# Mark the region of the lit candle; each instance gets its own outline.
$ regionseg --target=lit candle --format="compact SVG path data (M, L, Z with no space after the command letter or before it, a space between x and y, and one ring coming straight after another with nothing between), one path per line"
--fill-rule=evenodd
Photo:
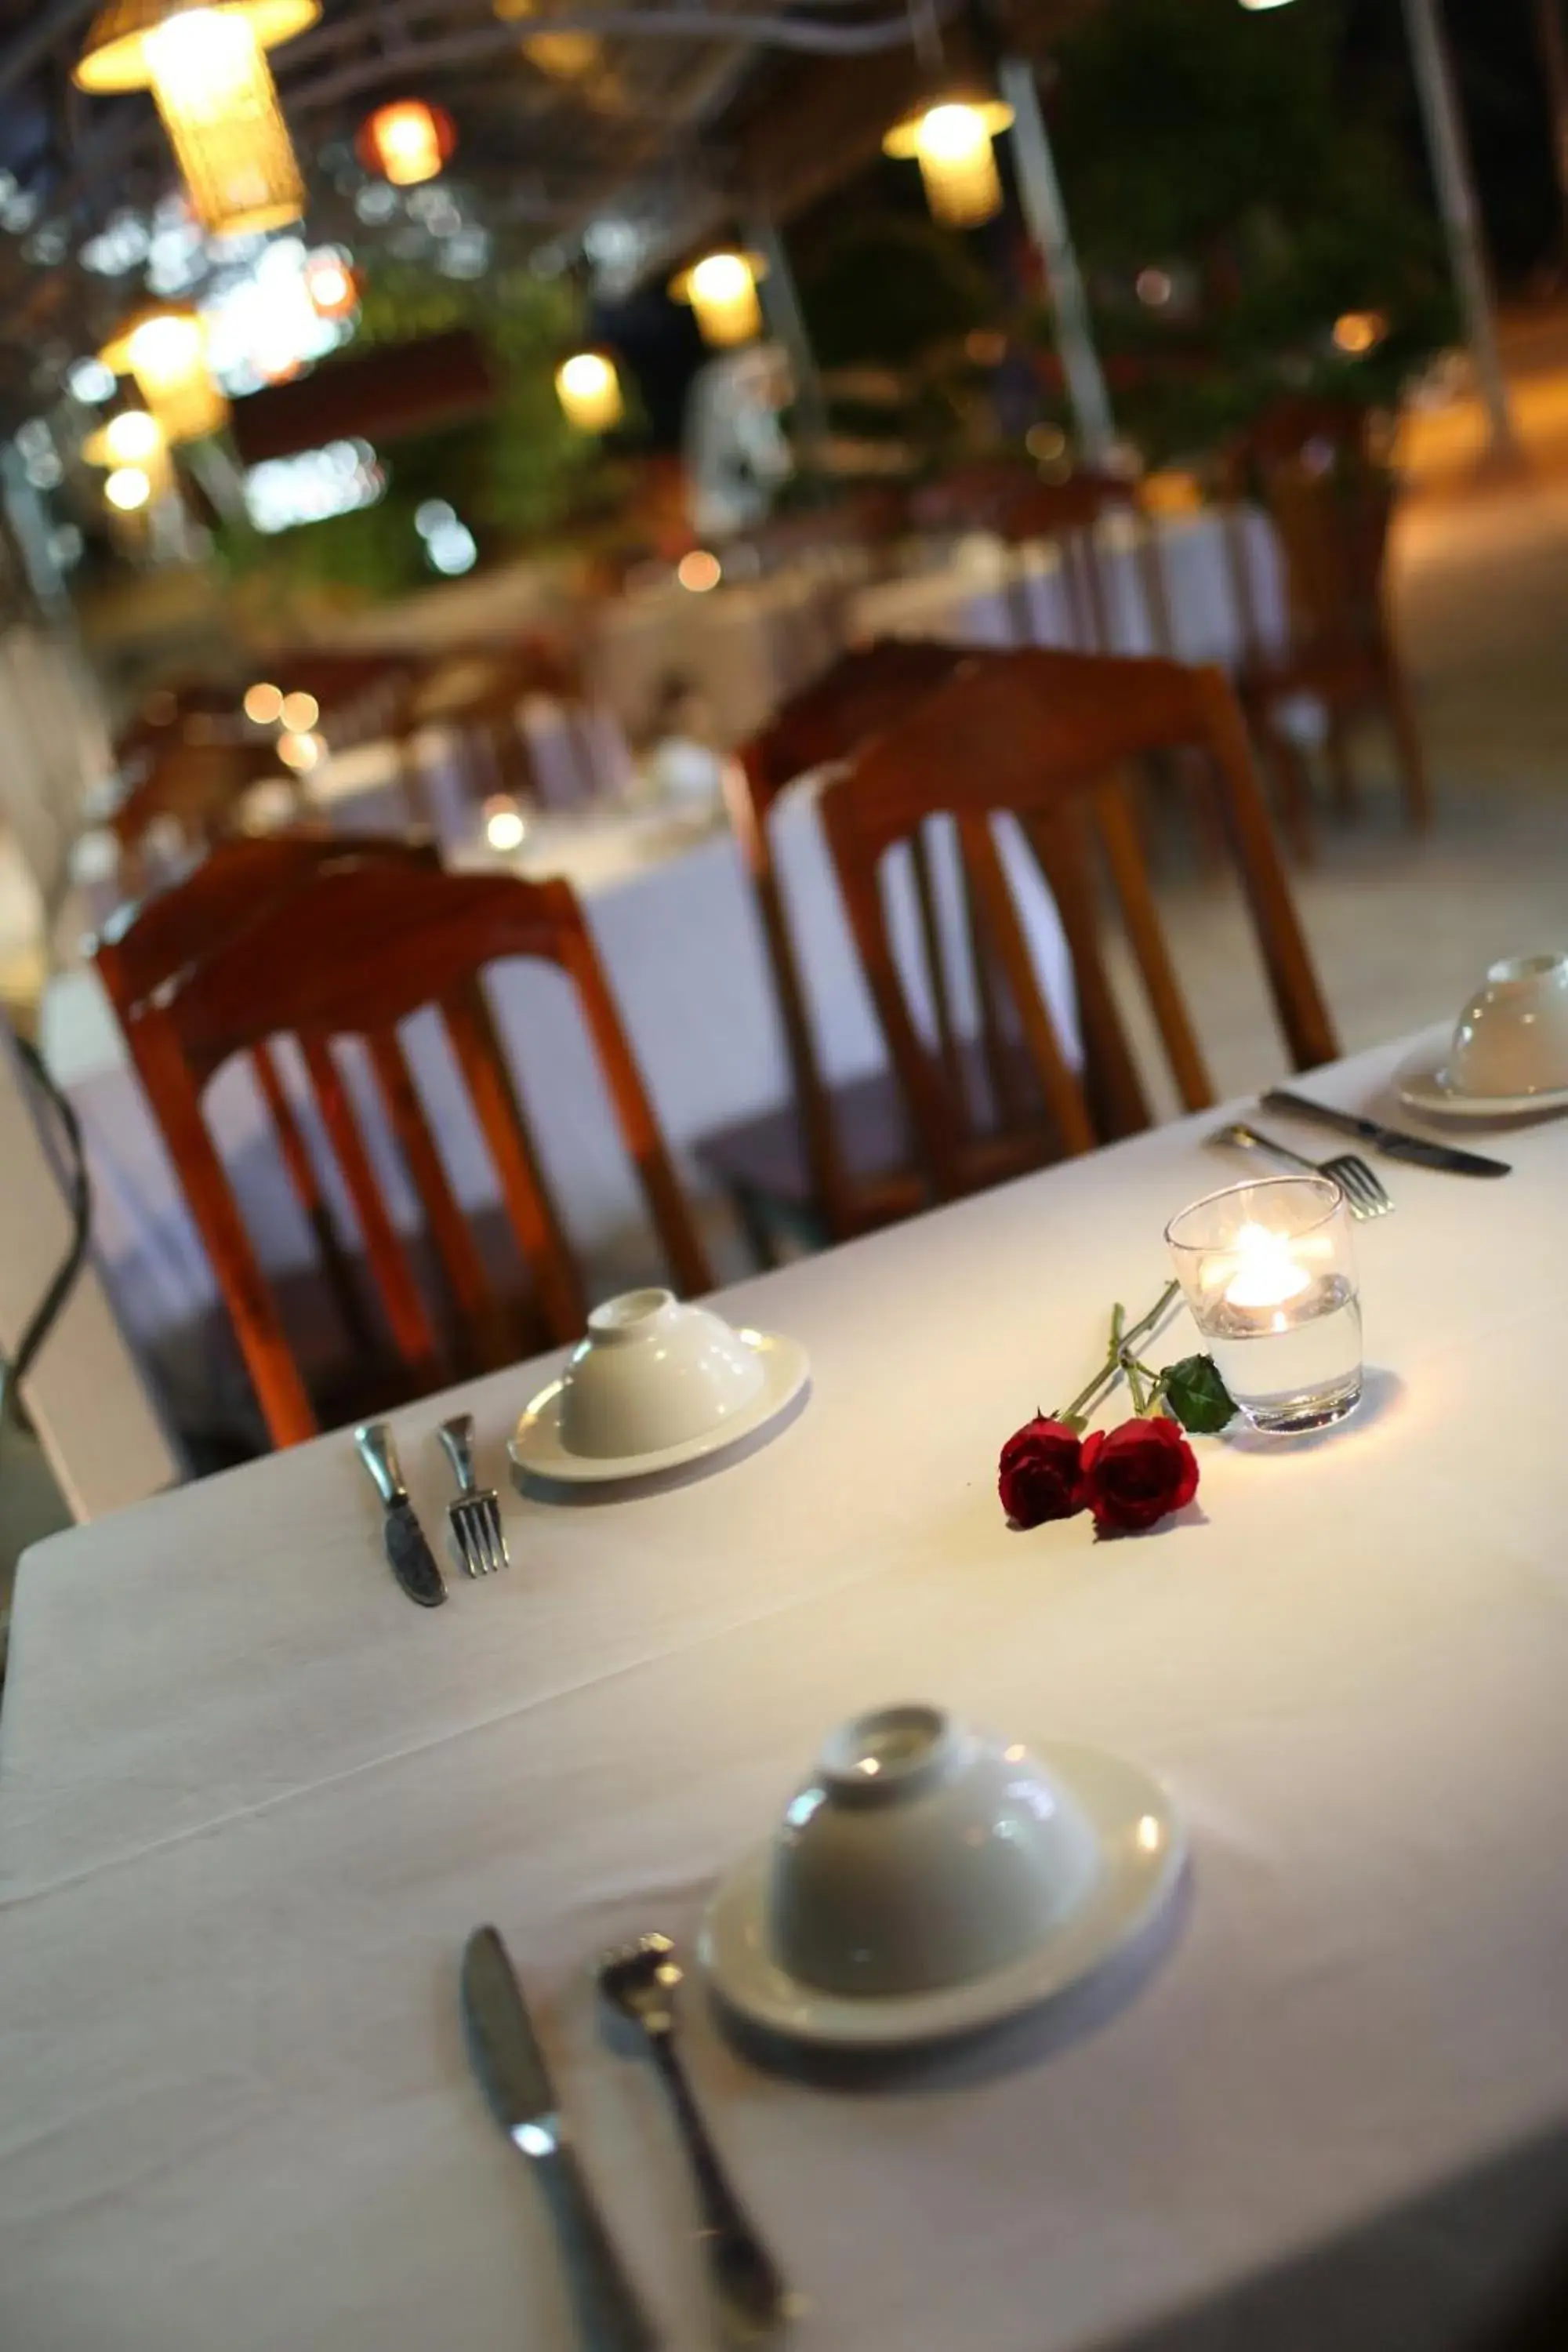
M1234 1237L1238 1267L1226 1287L1225 1297L1230 1307L1248 1310L1281 1308L1310 1287L1311 1276L1300 1263L1288 1238L1253 1222L1243 1224ZM1277 1314L1273 1328L1284 1329L1287 1318Z

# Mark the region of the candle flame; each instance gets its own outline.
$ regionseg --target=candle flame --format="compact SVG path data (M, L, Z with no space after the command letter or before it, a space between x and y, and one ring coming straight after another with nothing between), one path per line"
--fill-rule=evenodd
M1226 1289L1227 1304L1244 1309L1276 1308L1297 1297L1310 1286L1311 1276L1298 1260L1287 1237L1250 1222L1241 1227L1235 1239L1238 1268Z

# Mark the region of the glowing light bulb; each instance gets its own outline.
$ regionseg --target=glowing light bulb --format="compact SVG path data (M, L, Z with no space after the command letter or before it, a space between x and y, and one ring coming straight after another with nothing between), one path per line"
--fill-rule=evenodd
M120 511L132 512L144 506L151 497L152 484L148 474L140 467L122 467L110 473L104 486L104 495L109 503Z

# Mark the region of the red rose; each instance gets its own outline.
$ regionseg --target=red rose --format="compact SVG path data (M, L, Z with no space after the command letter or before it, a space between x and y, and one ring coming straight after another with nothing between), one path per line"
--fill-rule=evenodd
M1073 1516L1082 1509L1086 1499L1081 1464L1082 1449L1079 1435L1059 1421L1037 1416L1013 1434L1005 1444L999 1459L998 1493L1007 1517L1019 1528L1027 1528Z
M1108 1433L1096 1431L1084 1441L1081 1458L1086 1500L1100 1533L1143 1530L1190 1502L1197 1490L1199 1473L1195 1457L1174 1420L1162 1416L1131 1419Z

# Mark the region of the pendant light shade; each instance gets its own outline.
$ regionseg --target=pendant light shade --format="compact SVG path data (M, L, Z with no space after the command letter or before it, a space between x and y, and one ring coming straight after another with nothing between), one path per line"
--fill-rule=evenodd
M756 289L766 267L760 256L731 249L711 253L671 281L668 290L673 298L692 307L704 341L720 348L742 344L761 333L763 322Z
M575 428L585 433L604 433L615 428L624 418L625 404L617 372L612 356L601 351L587 350L573 354L557 369L554 381L563 413Z
M304 210L304 187L264 50L308 27L320 15L319 0L216 0L216 5L181 6L167 0L112 0L93 25L74 77L80 87L99 92L150 87L174 150L193 211L204 230L214 236L264 232L299 218Z
M1000 100L966 93L940 97L902 119L885 136L882 148L889 156L917 160L931 215L952 227L973 227L993 217L1002 208L1003 194L993 146L994 136L1012 124L1012 109Z
M198 222L212 236L258 234L300 218L306 194L269 68L255 29L242 14L201 8L177 15L145 38L153 71L153 89Z
M363 123L355 143L360 162L396 186L415 185L437 177L456 148L456 129L451 117L443 110L416 100L400 100L379 109Z
M132 375L165 440L172 444L201 438L221 429L229 417L228 403L209 372L205 323L192 305L167 303L147 306L126 320L98 356L117 376Z
M94 20L73 78L79 88L98 94L151 88L153 77L145 41L176 13L225 16L245 19L263 49L278 46L317 23L321 14L320 0L211 0L210 5L181 11L168 0L110 0Z

